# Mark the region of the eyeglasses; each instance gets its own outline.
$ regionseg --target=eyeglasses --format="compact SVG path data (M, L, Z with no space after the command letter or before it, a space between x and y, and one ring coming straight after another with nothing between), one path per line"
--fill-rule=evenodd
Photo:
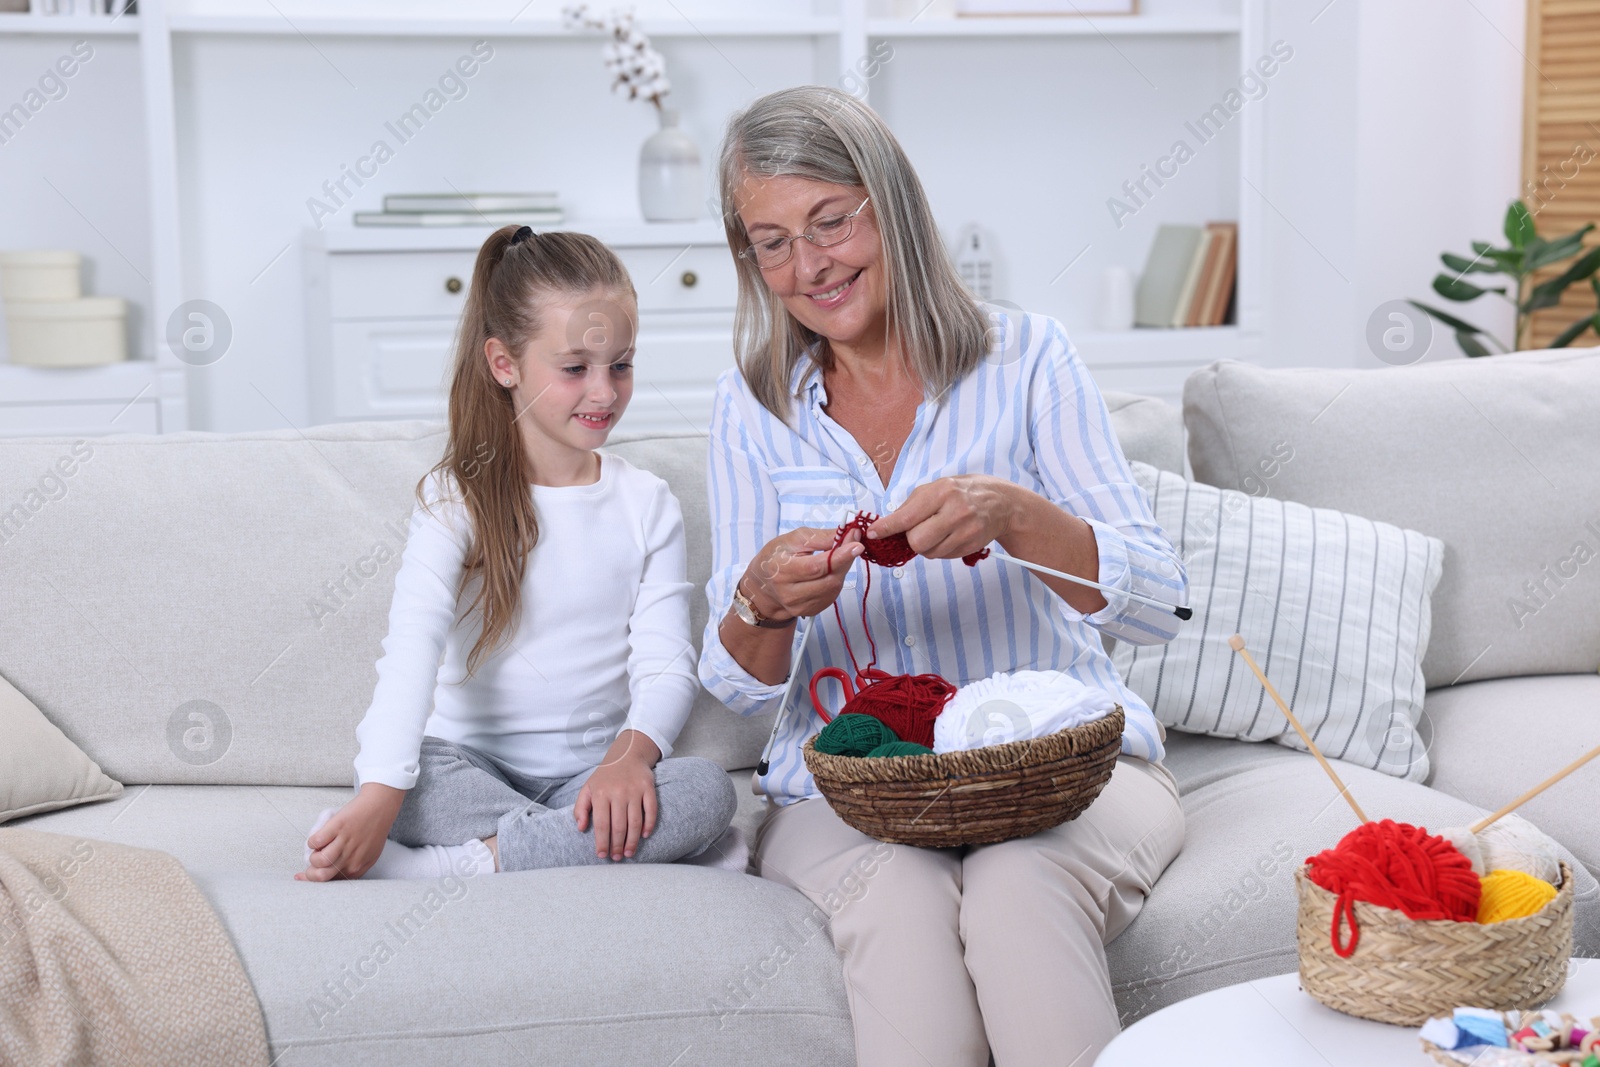
M820 218L800 234L768 238L754 243L738 253L739 258L753 259L760 269L765 270L781 266L791 258L794 241L803 238L818 247L829 247L842 243L852 235L854 219L871 199L869 195L854 211Z

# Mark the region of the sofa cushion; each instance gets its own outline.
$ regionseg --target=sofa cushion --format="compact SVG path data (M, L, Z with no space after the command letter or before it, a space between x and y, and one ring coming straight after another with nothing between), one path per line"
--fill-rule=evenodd
M1600 349L1579 349L1509 354L1377 370L1265 369L1225 360L1192 373L1184 385L1184 413L1195 480L1241 491L1261 460L1286 442L1294 453L1264 485L1277 498L1348 511L1441 538L1448 548L1423 672L1430 687L1504 676L1594 670L1600 663L1600 574L1600 519Z
M1296 970L1295 930L1297 907L1293 874L1307 857L1333 845L1356 825L1355 817L1310 755L1271 746L1176 734L1170 739L1169 762L1179 780L1186 821L1184 849L1158 881L1139 916L1106 950L1114 989L1124 1024L1187 997L1225 985ZM1334 766L1368 815L1437 828L1468 825L1485 810L1429 788L1336 760ZM1575 863L1575 953L1583 957L1600 953L1600 888L1588 870Z
M1118 442L1127 459L1140 461L1155 467L1181 475L1185 473L1184 427L1181 412L1162 399L1139 394L1108 391L1103 394Z
M0 749L0 824L18 817L116 797L122 793L123 786L108 776L2 676L0 676L0 735L6 742Z
M803 1050L806 1064L844 1065L854 1063L853 1032L844 983L822 912L794 890L747 875L683 865L642 867L618 865L416 881L305 883L257 877L203 875L197 880L230 934L262 1005L274 1058L297 1065L483 1064L754 1063L780 1050Z
M417 481L441 451L443 437L437 424L406 421L229 434L116 435L81 443L73 476L10 534L0 554L0 584L16 608L0 614L0 670L107 773L127 783L256 783L328 785L351 783L355 725L371 701L393 583ZM0 502L19 500L74 447L65 438L0 440Z
M1188 571L1189 601L1196 615L1170 643L1146 647L1118 643L1112 658L1120 674L1169 729L1251 741L1271 740L1304 751L1304 743L1228 641L1237 633L1325 754L1420 782L1427 776L1427 752L1412 730L1422 711L1425 686L1418 665L1428 641L1430 596L1439 580L1444 547L1436 538L1337 511L1216 489L1132 460L1135 479L1151 501L1154 518L1173 541Z
M1600 674L1583 673L1488 680L1427 691L1425 706L1426 731L1431 735L1432 787L1490 810L1499 809L1600 743ZM1567 846L1592 871L1600 876L1600 822L1591 806L1600 795L1600 759L1586 765L1517 810L1519 814Z

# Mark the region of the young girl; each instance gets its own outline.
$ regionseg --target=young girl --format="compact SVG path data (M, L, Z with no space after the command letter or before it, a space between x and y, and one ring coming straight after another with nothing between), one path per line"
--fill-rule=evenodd
M700 758L667 758L699 688L689 629L690 584L685 579L685 535L679 504L663 480L600 448L631 400L636 295L626 270L612 252L591 236L506 226L488 238L478 255L457 342L445 456L421 481L395 588L373 701L358 728L357 797L323 814L307 840L307 868L295 878L430 877L465 871L464 862L506 871L618 861L727 863L739 848L729 828L736 792L720 766Z

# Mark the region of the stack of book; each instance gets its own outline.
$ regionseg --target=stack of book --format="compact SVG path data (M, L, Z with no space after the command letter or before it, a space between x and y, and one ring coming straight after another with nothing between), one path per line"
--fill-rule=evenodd
M536 226L553 226L563 224L565 216L554 192L529 193L399 194L385 196L383 212L355 212L354 224L365 226L497 226L514 223Z
M1210 222L1204 228L1182 225L1160 225L1137 288L1135 304L1135 325L1142 327L1216 326L1230 322L1237 266L1237 222Z

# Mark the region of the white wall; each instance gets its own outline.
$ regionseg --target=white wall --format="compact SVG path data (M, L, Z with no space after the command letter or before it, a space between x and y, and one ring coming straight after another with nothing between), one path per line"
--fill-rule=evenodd
M1499 242L1506 205L1517 196L1520 172L1524 10L1521 0L1332 0L1271 0L1269 37L1292 41L1297 57L1270 102L1268 132L1269 324L1263 362L1283 366L1382 367L1365 342L1366 320L1381 303L1399 298L1420 298L1509 335L1510 312L1484 298L1464 308L1437 297L1429 288L1443 250L1470 254L1471 239ZM1437 329L1428 359L1461 358L1452 335Z

